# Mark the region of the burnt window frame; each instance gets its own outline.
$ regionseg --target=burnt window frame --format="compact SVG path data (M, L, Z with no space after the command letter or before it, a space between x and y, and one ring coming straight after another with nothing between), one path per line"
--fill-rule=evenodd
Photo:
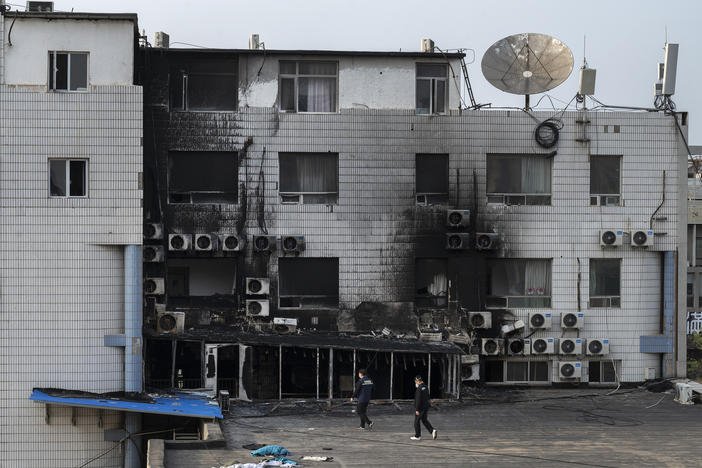
M590 360L588 363L588 383L603 386L611 386L617 383L618 376L620 375L620 371L619 366L621 362L620 360L604 359L599 360ZM603 376L607 375L603 368L605 364L612 367L607 370L615 378L612 380L603 380ZM597 372L599 380L594 381L590 380L593 374L591 370L595 364L599 367Z
M486 153L485 173L486 181L486 203L510 206L553 206L553 178L554 176L553 157L544 153ZM516 192L506 192L490 191L490 172L491 158L494 162L498 158L510 158L514 160L520 160L519 173L520 171L520 191ZM521 176L523 159L543 159L549 161L549 171L548 178L549 192L528 192L523 189ZM500 173L505 174L510 171L500 170Z
M448 306L448 257L416 257L415 260L414 270L415 274L414 292L414 302L416 307L429 308L435 308L446 309ZM429 261L442 262L443 264L446 281L446 290L441 294L433 295L428 292L420 295L417 288L418 264L421 262L427 262Z
M418 115L447 115L449 112L449 62L417 62L415 65L415 113ZM419 90L420 82L429 81L429 99L430 97L428 112L420 112L419 101ZM445 67L445 76L441 77L437 76L420 76L419 69L422 66L429 66L441 65ZM437 82L443 82L444 90L444 107L443 111L437 111L435 107L435 97L437 94Z
M339 153L327 152L329 153L313 152L278 152L278 165L279 171L278 178L279 200L281 204L286 205L338 205L339 201ZM284 158L291 157L304 156L315 156L323 158L335 158L335 165L336 171L335 175L336 191L308 192L310 191L282 191L283 183L282 179L286 173L281 170L282 165L281 160ZM318 197L327 196L327 201L315 201L305 202L305 195L312 197Z
M278 308L282 310L331 310L339 308L340 300L340 266L339 257L279 257L278 274ZM284 264L292 264L295 262L303 262L307 261L311 264L314 260L325 262L335 263L336 269L336 295L302 294L283 294L284 289L286 289L283 273L286 268L281 266Z
M551 309L553 306L553 258L490 258L487 264L487 285L486 308L533 309ZM493 294L492 273L492 265L501 262L524 262L524 290L523 294L514 294L503 295ZM548 288L548 295L545 290L540 294L537 292L530 294L526 283L527 271L527 262L536 262L536 261L549 263L548 276L549 281Z
M449 180L450 166L450 155L447 153L415 153L415 200L416 204L421 206L438 205L447 205L449 202L450 184ZM432 158L445 160L441 162L445 164L446 168L445 175L446 192L421 192L418 190L419 184L420 173L423 173L418 169L420 161L420 158L432 159Z
M622 188L623 164L623 155L590 155L589 160L590 195L590 206L603 206L614 207L623 205ZM618 193L597 193L593 192L592 181L593 183L593 162L606 160L607 159L618 159Z
M239 97L239 84L238 58L230 56L224 57L217 57L211 60L206 60L193 55L182 57L172 65L169 74L169 102L170 110L176 112L228 113L238 113ZM231 77L233 82L232 94L234 102L232 108L220 109L211 109L191 108L188 101L188 88L189 76L222 76ZM178 96L178 101L173 100Z
M89 158L48 158L48 162L47 166L48 172L47 182L48 186L48 197L58 199L72 198L75 199L85 199L89 198L89 192L90 188L89 179ZM63 161L65 164L65 173L64 188L66 193L63 195L52 195L52 170L51 168L52 162ZM84 195L71 195L71 182L70 178L71 174L71 162L80 162L84 163L83 175Z
M52 92L67 93L84 93L89 91L90 85L90 53L86 51L49 50L47 56L47 90ZM85 76L85 87L81 88L71 89L71 77L72 69L71 65L72 57L76 55L85 56L86 65ZM67 88L57 88L57 74L58 70L57 63L57 55L67 55L66 70L66 84Z
M280 113L320 114L333 114L339 112L339 62L334 60L279 60L278 65L278 90L279 96L277 108ZM333 76L335 81L334 100L334 109L330 111L299 111L299 86L298 82L300 78L329 78ZM305 74L300 73L300 63L319 63L334 64L335 68L335 75ZM284 89L283 88L284 80L293 80L293 90L294 110L287 109L283 109L282 105ZM295 73L286 73L282 72L282 65L285 63L295 63Z
M549 384L553 381L553 367L550 360L537 360L515 359L510 359L508 360L503 360L503 379L502 383L510 385L518 384L523 385L530 385L535 386ZM526 368L526 380L520 380L510 379L509 369L510 365L524 365ZM536 365L545 365L547 374L545 380L536 380Z
M235 205L239 203L239 177L240 163L238 153L234 151L213 151L205 150L199 151L195 150L181 151L174 150L168 152L167 159L167 191L166 189L167 203L171 205ZM175 154L197 154L195 153L217 154L228 155L232 156L235 160L234 164L235 176L233 180L234 190L230 191L217 190L207 191L203 190L175 191L171 190L172 179L171 168L171 157ZM212 198L216 194L233 194L233 199L226 199L210 201L205 199L205 194L209 194ZM184 195L188 194L190 201L178 201L177 195ZM193 201L193 194L198 194L206 201Z
M599 309L606 308L621 309L622 293L622 258L590 258L588 266L589 270L588 279L589 284L588 291L588 307ZM593 265L606 262L618 262L618 294L593 294L593 288L596 284L592 280L593 275L595 275Z

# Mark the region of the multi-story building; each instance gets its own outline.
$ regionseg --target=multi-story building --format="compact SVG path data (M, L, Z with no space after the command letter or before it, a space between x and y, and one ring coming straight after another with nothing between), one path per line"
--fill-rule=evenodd
M702 332L702 179L700 178L702 161L699 155L702 153L702 146L691 146L691 150L694 155L688 167L688 199L687 264L688 268L687 275L687 328L688 334Z
M76 467L96 458L89 466L123 466L124 446L135 456L134 445L116 444L121 429L138 430L138 418L116 411L43 403L30 400L34 388L51 388L90 392L141 391L142 89L134 83L134 65L138 20L135 14L107 14L43 12L16 12L0 6L0 207L0 466L9 468L44 466Z
M145 383L150 386L224 389L238 398L344 397L357 367L368 366L376 382L376 398L404 398L414 373L430 374L433 395L458 395L462 381L477 378L495 384L578 382L597 385L685 374L685 311L682 281L686 267L686 153L674 117L685 132L687 114L594 110L546 112L500 109L469 110L462 100L461 53L173 49L163 46L142 50L145 96ZM535 128L549 120L552 141L535 141ZM457 359L457 342L472 355Z

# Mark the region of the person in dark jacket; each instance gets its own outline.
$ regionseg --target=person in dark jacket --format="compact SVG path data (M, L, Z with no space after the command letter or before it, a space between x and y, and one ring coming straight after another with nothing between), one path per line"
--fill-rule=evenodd
M427 419L427 414L430 407L430 398L429 389L423 381L422 376L418 375L415 378L416 391L415 392L415 417L414 421L415 435L410 438L412 440L421 440L421 432L420 421L432 435L433 440L437 438L438 432Z
M367 377L365 369L359 369L358 374L359 380L357 381L353 395L350 399L352 402L354 398L358 398L358 401L356 411L360 419L360 424L359 429L365 429L367 423L369 430L372 430L373 423L366 414L368 405L371 399L371 395L373 387L373 381L368 377Z

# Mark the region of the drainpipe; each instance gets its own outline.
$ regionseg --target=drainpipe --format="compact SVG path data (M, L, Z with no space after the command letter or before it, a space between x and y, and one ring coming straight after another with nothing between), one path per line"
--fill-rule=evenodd
M126 245L125 250L124 262L125 280L124 299L125 315L124 319L125 325L125 392L142 392L142 326L143 322L142 301L142 247L138 245ZM124 468L141 468L141 437L126 439ZM125 412L125 429L128 434L134 434L141 431L141 413Z

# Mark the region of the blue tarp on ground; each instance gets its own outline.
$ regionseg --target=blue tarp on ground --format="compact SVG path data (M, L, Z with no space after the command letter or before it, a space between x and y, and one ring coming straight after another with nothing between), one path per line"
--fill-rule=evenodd
M65 396L53 391L48 393L42 389L34 389L31 395L30 400L56 405L95 408L122 411L205 418L217 418L222 419L222 414L218 404L214 401L205 397L181 394L169 395L161 395L142 401L136 401L132 398L106 397L95 394L74 395L67 391Z

